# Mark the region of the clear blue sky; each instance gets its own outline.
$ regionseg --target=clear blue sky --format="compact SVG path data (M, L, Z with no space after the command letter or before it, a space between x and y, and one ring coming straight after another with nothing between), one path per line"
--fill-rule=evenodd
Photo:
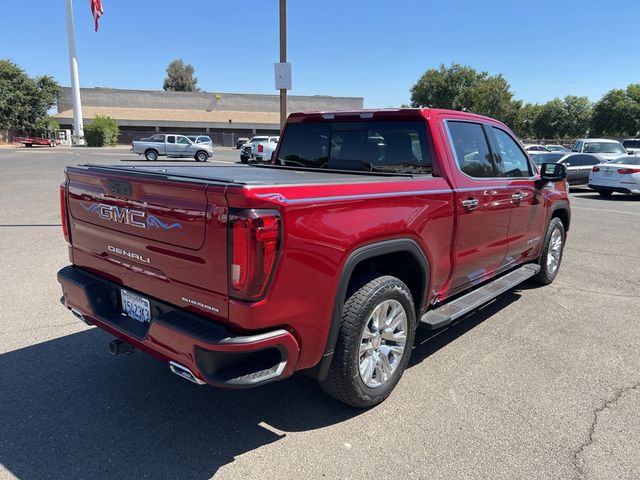
M542 102L569 94L585 95L594 101L611 88L622 88L631 83L640 83L640 27L640 6L636 0L613 0L598 3L573 0L488 0L484 2L457 0L440 1L420 0L288 0L288 26L289 60L293 66L293 94L363 96L368 108L395 106L409 102L409 89L426 69L456 62L505 76L517 97L528 102ZM161 89L167 64L178 56L195 67L200 88L212 92L274 93L273 63L278 61L278 0L225 1L221 0L185 0L181 2L154 0L103 0L105 13L95 34L88 0L74 0L74 7L81 87ZM64 0L25 0L3 2L0 34L0 58L8 58L33 75L51 74L64 86L70 85Z

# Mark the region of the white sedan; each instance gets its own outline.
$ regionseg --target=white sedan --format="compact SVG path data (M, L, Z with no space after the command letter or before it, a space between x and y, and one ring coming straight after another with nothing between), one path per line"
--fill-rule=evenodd
M609 196L615 192L630 194L640 194L640 157L634 156L627 156L594 166L590 173L588 186L603 196Z

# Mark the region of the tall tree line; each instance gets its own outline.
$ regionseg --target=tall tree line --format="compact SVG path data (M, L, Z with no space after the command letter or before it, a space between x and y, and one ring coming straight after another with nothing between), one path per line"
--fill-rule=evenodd
M415 107L428 107L468 111L492 117L500 120L511 127L519 136L529 138L571 138L602 135L613 136L631 136L640 135L640 84L631 84L625 89L615 89L608 92L596 103L591 103L587 97L570 95L563 98L555 98L543 104L524 103L514 98L510 85L502 75L491 75L485 71L478 71L471 67L454 63L449 66L441 65L436 69L428 69L411 88L411 104Z

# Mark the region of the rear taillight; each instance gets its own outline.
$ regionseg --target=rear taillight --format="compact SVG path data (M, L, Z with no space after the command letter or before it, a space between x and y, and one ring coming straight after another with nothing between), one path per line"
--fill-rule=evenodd
M596 173L600 171L600 168L598 166L594 166L592 169L592 172Z
M263 144L259 144L258 147L258 152L261 153L264 151L264 146Z
M62 183L59 188L60 202L60 207L61 223L64 239L70 244L70 239L68 221L67 213L66 196L66 192L65 185L66 184Z
M229 239L230 261L229 273L230 281L230 295L236 298L254 301L263 298L274 271L280 246L281 234L281 221L278 212L274 210L244 210L231 213L229 223Z
M623 168L617 170L617 173L623 175L629 174L640 173L640 168Z

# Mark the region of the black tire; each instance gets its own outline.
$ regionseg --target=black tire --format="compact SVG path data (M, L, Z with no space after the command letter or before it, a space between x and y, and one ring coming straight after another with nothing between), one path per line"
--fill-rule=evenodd
M147 161L156 161L158 158L158 153L157 151L152 149L147 149L144 154Z
M609 190L598 190L598 194L603 197L610 197L613 193L613 191Z
M241 155L240 158L241 163L245 164L248 163L248 157Z
M540 272L532 279L536 282L543 285L547 285L553 282L556 277L560 267L563 254L566 237L565 229L562 222L559 218L555 217L550 221L546 232L541 257L540 255L539 263L541 267ZM557 265L553 269L548 261L549 256L553 255L554 251L551 245L552 239L556 231L560 232L561 243L559 252L554 252L558 254Z
M206 162L209 157L206 151L201 150L196 153L194 157L196 161L202 162Z
M415 336L416 318L414 303L408 287L396 277L388 276L380 276L368 282L349 297L343 306L341 324L333 358L326 378L318 383L326 393L340 401L357 408L368 408L381 402L388 397L400 379L408 363ZM403 352L389 378L382 385L372 388L365 384L360 373L360 347L364 330L370 322L370 317L375 308L387 300L395 300L403 307L406 318L405 341Z

